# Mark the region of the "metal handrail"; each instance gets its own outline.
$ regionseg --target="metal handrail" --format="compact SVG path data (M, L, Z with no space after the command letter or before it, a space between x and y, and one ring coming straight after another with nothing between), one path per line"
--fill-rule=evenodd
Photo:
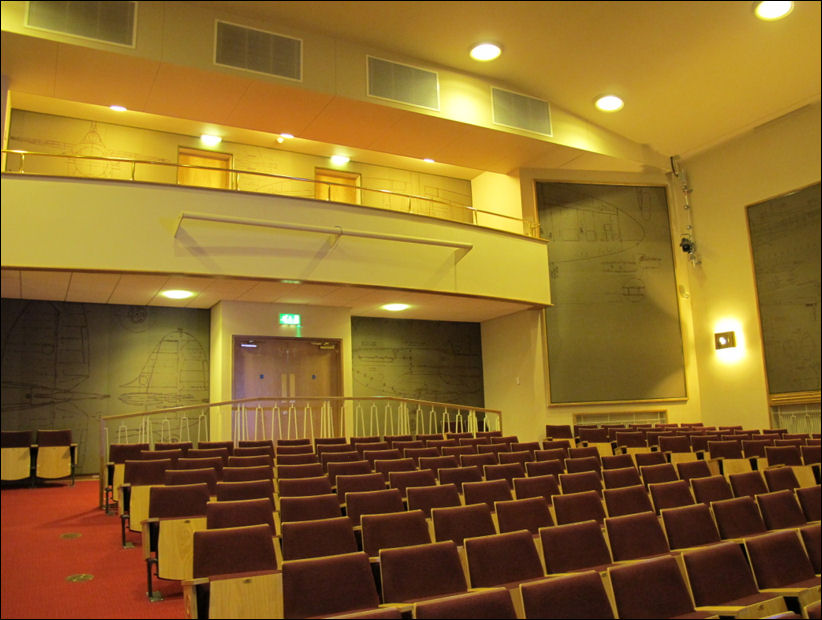
M309 183L313 185L329 186L329 202L330 200L330 185L407 199L411 213L411 201L416 200L435 205L462 210L471 216L470 224L477 225L477 216L482 215L499 218L521 224L524 236L539 237L539 225L531 221L504 214L478 209L469 205L461 205L450 201L382 189L374 189L359 185L353 186L326 180L320 181L313 179L255 171L148 160L102 156L59 154L12 149L2 149L3 156L19 155L21 159L18 170L4 170L8 173L34 176L38 174L24 171L26 156L54 158L72 160L108 162L122 164L129 164L131 168L129 181L136 181L136 165L143 165L165 167L179 169L196 169L222 172L232 175L235 180L233 191L244 191L235 186L238 175L249 175L273 179ZM419 214L438 219L468 223L463 220L424 214ZM112 179L108 177L96 177L89 175L93 178L103 178L114 181L121 181L127 179ZM44 176L64 176L51 173ZM66 175L71 178L84 175ZM356 204L363 207L374 208L367 205ZM8 158L6 158L6 167L8 167Z

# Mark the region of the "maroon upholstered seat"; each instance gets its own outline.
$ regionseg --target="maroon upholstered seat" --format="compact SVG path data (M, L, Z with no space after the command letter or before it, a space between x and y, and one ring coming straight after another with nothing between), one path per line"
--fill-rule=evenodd
M783 490L793 490L801 486L800 485L792 467L786 467L772 467L766 468L763 472L764 477L769 491L773 492Z
M623 487L628 487L638 485L642 485L642 480L638 470L632 466L613 469L606 469L602 471L603 482L606 489L613 489Z
M634 514L607 518L604 522L614 561L634 560L640 558L646 558L670 552L670 548L657 516L652 512L644 512Z
M771 530L803 526L808 522L799 504L793 491L785 489L778 491L757 495L756 500L767 529Z
M440 507L457 506L461 505L458 488L455 484L451 483L435 485L420 487L409 487L407 490L407 502L408 510L422 510L426 517L430 517L432 508Z
M560 495L554 495L552 499L556 523L563 524L585 521L593 519L599 523L603 522L605 518L605 509L600 495L595 491L583 491L575 493L564 493Z
M269 527L271 536L277 534L273 516L273 507L267 498L246 500L209 502L206 507L207 529L215 529L265 524Z
M533 535L537 535L540 528L555 525L548 506L548 500L542 497L533 497L523 499L496 501L496 507L497 520L500 533L512 532L519 530L527 530Z
M727 478L721 475L716 475L703 478L693 478L689 480L696 501L710 505L711 502L733 498L733 493Z
M269 480L259 480L257 481L235 482L218 482L216 486L216 499L219 501L224 501L265 498L270 499L273 504L274 490L273 481Z
M425 601L418 602L414 606L413 618L421 619L464 618L510 619L517 618L511 597L505 588L489 588L481 591L438 597Z
M820 565L822 565L822 544L821 535L822 526L818 523L814 523L799 528L799 532L802 538L807 553L816 574L820 574Z
M270 466L255 466L253 467L225 467L223 470L223 480L227 482L234 482L273 479L273 468Z
M517 583L528 580L541 578L545 576L533 536L526 529L512 532L469 538L464 539L465 550L471 587L491 587Z
M408 602L427 598L466 592L468 588L457 545L450 540L440 542L397 548L383 549L379 554L383 602Z
M548 574L569 572L584 569L602 569L613 562L609 549L600 525L594 520L580 522L552 527L542 528L539 533L541 541L546 570Z
M508 500L512 499L511 490L506 479L496 479L477 482L467 482L463 484L463 493L466 504L486 503L492 511L495 509L495 502Z
M641 484L637 484L632 486L627 486L604 490L604 499L607 511L609 517L620 516L630 514L635 514L641 512L653 512L654 510L649 494L645 487Z
M390 472L388 479L389 487L399 490L402 497L406 496L407 488L417 486L430 486L436 484L437 480L434 471L430 469L421 469L412 471L398 471Z
M485 503L451 507L433 508L431 512L435 539L439 541L450 540L461 546L464 538L487 535L497 533L491 514L491 508Z
M796 488L795 493L800 504L802 510L808 522L819 521L822 516L822 487L815 485L816 486Z
M711 506L720 535L722 539L740 538L763 533L767 531L766 527L758 507L753 497L745 496L712 502Z
M759 589L776 588L803 588L820 587L820 578L815 575L813 567L796 530L782 530L746 538L744 543Z
M430 533L425 515L421 510L411 510L391 513L369 514L361 516L363 550L371 557L377 556L382 549L432 543Z
M183 470L167 469L164 473L164 484L168 486L186 485L190 484L203 483L207 484L210 495L216 495L217 485L217 474L213 467L200 469Z
M661 510L661 515L665 533L671 549L679 549L717 543L721 540L709 507L704 502L692 505L666 509Z
M481 468L475 466L463 466L454 468L440 468L437 473L440 484L455 484L461 493L463 484L467 482L477 482L483 480Z
M342 516L340 505L336 495L330 492L329 494L304 496L281 497L279 506L280 518L282 523L297 521L303 521L334 518Z
M526 618L579 618L602 619L615 617L601 577L597 571L585 571L577 574L523 583L520 588Z
M695 501L692 494L690 486L685 480L675 480L677 481L653 484L649 484L649 490L654 507L657 513L666 508L672 508L680 506L693 505Z
M359 550L353 526L349 517L339 517L302 521L283 522L281 528L281 539L283 560L293 560L355 552Z
M193 578L210 577L221 575L257 571L273 570L277 568L277 561L270 529L265 525L250 526L198 531L194 533L193 546Z
M227 462L227 467L251 467L262 466L273 467L273 463L272 458L266 455L246 456L239 456L233 455L228 457Z
M560 494L560 490L556 475L546 474L513 479L514 492L517 499L523 499L533 497L542 497L550 503L553 495Z
M334 492L328 475L321 475L319 476L304 478L292 478L280 479L278 482L278 490L280 498L287 497L317 495L324 495Z
M336 493L340 504L344 503L346 493L351 492L382 490L386 489L386 480L382 473L371 473L348 475L338 475L336 478Z
M346 513L352 520L355 526L359 525L361 516L365 514L374 514L404 511L403 497L398 489L385 489L383 490L356 492L351 492L346 495Z

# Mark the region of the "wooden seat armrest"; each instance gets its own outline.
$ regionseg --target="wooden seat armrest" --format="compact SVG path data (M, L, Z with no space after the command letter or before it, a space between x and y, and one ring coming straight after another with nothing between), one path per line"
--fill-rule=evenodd
M142 544L144 559L150 559L152 552L157 552L157 545L160 519L156 517L146 519L141 522L141 528Z
M788 611L787 605L784 597L778 596L771 598L745 606L720 606L722 605L698 606L694 608L698 612L703 612L712 613L721 616L731 616L742 619L764 618Z

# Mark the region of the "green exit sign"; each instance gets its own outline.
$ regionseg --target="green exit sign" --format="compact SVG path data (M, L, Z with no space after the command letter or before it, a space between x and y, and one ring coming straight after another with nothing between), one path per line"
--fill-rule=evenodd
M301 325L301 315L297 314L279 314L279 321L280 325L284 325L297 326Z

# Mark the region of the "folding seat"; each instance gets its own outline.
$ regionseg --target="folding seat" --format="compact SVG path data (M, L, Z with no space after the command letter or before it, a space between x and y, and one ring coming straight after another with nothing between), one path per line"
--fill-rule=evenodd
M540 442L515 442L511 444L511 452L514 453L527 450L531 456L531 460L535 459L533 457L534 452L541 449Z
M555 450L563 450L563 459L568 456L568 452L572 447L576 447L575 442L570 439L560 439L556 440L546 440L541 442L542 451ZM550 458L556 458L555 456Z
M389 449L373 450L367 449L362 451L362 456L363 460L367 460L372 468L374 467L374 461L379 460L395 459L404 458L399 449Z
M569 442L575 444L575 439L574 434L570 425L556 425L546 424L545 429L545 435L548 441L564 440Z
M111 444L109 447L107 467L107 483L105 491L106 495L106 513L109 514L109 496L114 503L120 503L120 489L123 483L125 463L126 460L139 460L141 451L149 449L149 443L138 443L134 444Z
M359 452L352 450L347 446L341 446L342 450L324 451L319 454L320 462L324 470L327 471L330 463L356 462L363 461L363 460ZM364 462L368 465L367 461Z
M213 468L217 475L218 481L222 480L224 466L224 462L221 457L199 458L182 457L178 459L176 464L175 469L194 469Z
M336 494L340 505L344 504L346 493L350 492L371 491L382 490L386 489L386 482L382 473L369 473L367 474L341 475L336 476Z
M424 512L420 510L412 510L391 513L371 514L364 514L361 519L362 537L362 549L371 557L377 557L381 549L391 548L431 543L431 535Z
M350 517L355 527L360 525L361 516L365 514L374 514L403 511L405 509L402 496L398 488L373 491L351 492L346 495L346 515Z
M464 545L469 577L470 588L482 588L500 586L512 587L522 582L546 577L533 536L526 530L465 538Z
M148 518L142 522L143 556L147 566L147 594L150 601L162 600L161 596L154 594L152 580L152 566L154 566L157 577L162 579L179 580L191 579L193 575L193 568L191 552L191 542L195 531L206 529L206 507L209 500L209 489L206 483L172 486L151 486L149 497Z
M124 471L124 482L121 488L122 497L121 508L121 532L122 546L126 546L125 531L127 522L129 531L136 532L141 532L141 524L148 516L148 511L150 487L163 484L165 476L164 472L171 467L171 459L161 459L159 460L126 460Z
M233 455L228 457L226 464L227 467L254 467L263 466L273 468L274 462L272 458L266 455L244 456L239 456ZM312 454L308 455L284 455L287 456L296 456L302 459L305 457L316 459L315 455ZM282 457L278 457L278 464L302 464L293 462L289 463L279 461ZM317 462L315 460L305 462Z
M680 479L689 482L692 478L709 477L713 474L707 462L703 460L693 460L691 461L683 461L676 464L677 473Z
M406 497L408 487L419 486L430 486L436 484L437 480L434 472L430 469L422 469L411 471L401 471L389 472L388 484L390 488L397 489L400 491L402 498Z
M733 542L726 542L684 552L683 561L696 608L711 608L726 615L732 614L736 617L767 617L787 611L785 598L768 593L761 593L757 588L751 568L740 545Z
M766 457L769 469L780 465L792 468L800 486L813 486L819 482L812 466L803 464L799 446L765 446Z
M604 490L604 500L608 516L611 517L637 513L642 512L655 512L648 492L644 486L640 484L636 485Z
M657 452L642 452L634 453L633 457L638 469L644 466L658 465L668 463L664 453L656 451Z
M822 563L822 541L820 537L822 533L822 528L819 523L813 523L799 528L799 532L805 547L807 553L813 567L815 574L819 575L821 571L820 566Z
M176 464L178 460L184 454L182 449L171 449L167 450L144 450L140 452L140 459L147 460L170 459L172 463L172 469Z
M482 472L480 468L476 466L463 466L454 468L442 468L438 470L438 478L440 484L455 484L461 494L463 484L467 482L477 482L483 480Z
M429 440L443 439L444 438L442 433L425 433L423 434L417 434L415 437L416 440L428 441Z
M274 457L274 449L270 442L268 446L247 446L239 445L235 447L233 456L269 456L272 460ZM244 442L240 442L241 445Z
M704 478L694 478L690 479L691 487L696 501L710 505L711 502L734 498L729 481L723 476L718 474Z
M270 528L270 536L276 536L277 530L271 503L266 499L259 499L228 501L218 501L208 502L206 509L206 523L209 530L216 529L265 524Z
M425 448L425 442L421 440L408 440L406 441L395 441L391 442L391 448L400 450L400 452L404 454L404 450L410 448Z
M426 440L425 443L426 447L434 447L440 449L446 446L455 446L459 445L458 439L432 439L430 440Z
M167 469L164 473L164 484L167 486L173 486L203 483L207 484L210 496L215 496L217 488L217 476L214 468L202 468L204 469L182 470Z
M445 446L440 449L442 456L452 456L457 458L458 461L460 455L467 454L475 454L476 450L475 446L471 445L461 445L455 446Z
M418 468L413 459L407 458L398 458L400 459L378 460L374 460L374 471L383 475L386 480L390 471L412 471Z
M638 471L634 466L615 469L606 469L602 471L603 482L606 489L612 489L638 485L642 485L642 480Z
M510 446L514 443L519 443L519 438L514 435L508 435L504 436L500 435L491 435L490 438L492 444L504 444L507 446L507 450L510 451Z
M419 457L430 457L441 456L441 453L439 449L435 447L425 447L421 448L406 448L403 452L403 458L413 458L418 467Z
M373 451L390 449L388 442L382 441L358 441L353 438L351 442L354 449L362 454L365 450Z
M595 447L590 446L584 447L569 448L568 453L568 458L595 458L601 464L601 456L598 449Z
M343 515L336 494L319 495L286 497L279 498L279 519L281 523L336 518Z
M432 508L431 515L435 541L452 541L458 545L462 545L465 538L487 535L498 533L492 517L491 508L485 503L479 503L452 507Z
M284 479L305 478L322 476L326 474L320 463L313 463L311 464L287 465L280 465L276 467L275 472L276 480Z
M703 618L716 615L710 612L697 612L676 559L672 555L644 560L640 562L632 562L610 567L608 571L618 617L640 619L672 618L676 617Z
M750 496L752 498L759 494L768 492L767 486L761 472L756 471L746 472L729 475L728 479L735 497Z
M326 471L329 481L332 486L336 484L336 477L339 475L349 475L371 473L371 467L367 460L358 460L354 461L334 462L328 462L326 466Z
M257 448L262 447L269 448L269 447L273 449L274 445L273 440L239 440L235 448L235 452L238 447L245 448Z
M319 459L315 453L311 452L310 453L282 454L277 454L274 460L277 465L293 465L319 463ZM243 461L236 460L241 458L243 459L258 458L260 457L250 457L246 456L242 457L232 456L228 460L228 466L243 466ZM235 461L232 463L232 458ZM244 462L249 464L249 461Z
M250 526L198 531L193 534L193 580L183 582L183 591L186 609L190 617L230 618L257 617L283 618L282 580L272 537L266 525Z
M499 464L495 453L491 452L483 452L483 453L460 455L459 458L460 467L475 466L481 468L487 465Z
M670 482L653 484L649 485L649 490L654 508L657 514L663 509L668 508L673 508L681 506L693 505L695 502L690 486L686 481L680 480Z
M807 524L807 520L792 490L785 489L778 491L761 494L755 497L767 529L771 530L803 526Z
M591 471L596 472L601 478L601 462L599 458L595 457L570 457L565 460L565 466L566 472L570 474Z
M802 510L808 522L819 521L822 516L822 487L817 485L810 487L804 487L796 489L795 493L800 504Z
M691 505L665 509L661 510L662 525L671 550L717 543L721 540L715 521L708 505L701 503Z
M274 470L272 466L256 466L254 467L224 467L222 480L226 482L235 482L273 479ZM303 467L300 465L295 465L292 467Z
M481 438L489 440L493 437L502 437L502 431L498 430L494 431L486 430L484 431L478 431L474 434L477 438Z
M395 448L395 443L400 443L404 442L413 441L413 438L411 434L403 434L401 435L387 435L383 438L389 445L390 450Z
M519 586L525 618L582 618L595 620L617 617L601 577L597 571L585 571L575 574L523 583Z
M181 450L184 456L186 456L188 451L193 448L193 443L189 441L190 442L155 442L154 449L158 451L169 450Z
M341 504L345 504L345 494L361 491L381 491L385 489L385 479L383 475L375 472L370 474L358 474L337 476L337 499Z
M587 491L594 491L601 499L602 493L602 482L597 472L589 471L586 472L559 474L559 482L563 494L576 493Z
M309 440L305 440L307 443L295 444L280 444L283 440L279 440L275 448L275 457L282 456L291 456L305 454L316 454L315 450L311 445Z
M224 466L227 462L228 456L234 454L226 447L219 447L205 448L200 447L196 448L190 448L186 454L186 458L211 458L218 457L222 459Z
M820 577L816 574L797 530L789 529L746 538L744 544L759 590L791 597L798 597L801 603L805 604L820 597Z
M29 431L2 431L0 443L0 454L2 454L2 481L16 481L30 479L32 472L32 453L31 449L33 433Z
M469 438L458 438L458 447L462 447L467 446L472 448L473 452L476 452L476 446L482 444L490 444L491 442L490 437L471 437ZM453 448L453 446L445 446L449 447Z
M468 592L467 580L457 546L452 540L445 540L441 542L397 548L383 549L379 554L380 580L382 588L382 598L385 603L401 603Z
M593 520L541 528L539 533L546 572L550 574L563 573L586 569L604 571L613 561L604 535L600 524Z
M600 495L595 491L585 491L581 492L556 495L552 496L555 520L558 525L590 520L594 520L601 524L605 518L605 509Z
M628 468L636 468L632 457L628 454L616 454L609 456L604 456L601 458L602 470L606 470Z
M524 468L526 463L534 460L534 458L531 451L526 450L515 452L514 451L508 452L498 452L497 457L499 464L518 464Z
M822 461L822 448L818 443L815 445L807 445L799 447L802 459L802 463L805 465L809 465L820 464Z
M754 499L748 495L736 498L712 502L711 506L721 539L733 539L765 533L767 529L759 509Z
M550 512L548 502L543 498L536 497L522 499L497 501L495 507L499 532L503 533L526 529L533 535L537 535L540 528L554 525L553 517Z
M751 461L743 456L741 444L741 440L716 440L708 442L708 451L710 461L715 464L714 467L718 467L717 471L723 475L728 476L732 474L747 472L752 471Z
M287 452L294 449L294 451L290 453L295 453L301 451L307 446L311 447L311 440L308 438L280 438L276 440L275 446L278 453L281 449Z
M564 470L564 462L567 457L568 459L568 452L567 448L554 448L550 449L546 449L535 451L534 455L537 462L558 460L561 464L561 465Z
M765 455L765 446L772 445L772 440L758 438L756 439L742 439L742 448L744 457L750 461L754 470L761 470L766 467L767 461Z
M526 475L530 477L548 475L552 475L558 479L559 474L566 473L563 465L560 460L546 460L544 461L537 461L525 463L525 467Z
M609 438L607 429L603 428L598 428L592 429L580 428L577 445L581 442L583 447L592 447L596 448L600 456L614 455L613 446Z
M440 456L438 457L420 457L418 463L419 470L430 469L436 475L439 469L445 467L456 467L460 465L456 456Z
M218 481L216 485L216 497L217 501L229 501L247 499L255 499L264 498L269 499L274 503L274 490L273 481L269 480L264 480L260 481L236 482L222 482Z
M293 560L355 552L359 551L358 545L351 520L346 516L335 517L302 521L290 521L282 523L281 539L283 560Z
M614 562L644 558L670 553L670 549L664 532L656 515L651 512L639 513L609 518L605 519L605 531Z
M283 479L278 481L278 498L301 496L322 495L333 493L333 489L328 476L323 475L309 478L299 478Z
M409 487L407 490L407 506L409 511L414 510L422 510L426 517L431 517L431 508L454 506L458 506L462 504L457 486L452 483L443 484L419 487Z
M495 502L502 501L511 500L512 496L511 489L508 484L504 479L497 479L478 482L467 482L463 484L463 492L465 503L469 504L486 503L493 513L495 508Z
M650 450L645 434L641 431L627 431L619 431L615 433L616 453L628 455L639 452L649 452Z
M283 615L270 617L299 618L322 617L349 612L358 612L362 610L372 610L379 607L379 597L368 556L363 552L351 553L289 561L282 564Z
M510 451L508 443L493 443L491 444L480 444L476 446L477 454L490 454L494 456L495 462L498 462L498 453Z
M72 486L75 479L76 453L77 445L72 442L72 430L38 430L36 440L34 474L37 479L58 479L70 477Z
M413 617L421 619L466 618L512 619L518 617L509 593L505 588L490 588L479 591L440 597L415 603L413 607Z
M505 480L510 489L513 485L512 480L515 478L525 477L525 470L521 463L516 462L510 463L491 465L486 465L483 467L484 477L486 481L499 480Z
M768 467L762 472L764 476L768 490L771 492L788 489L792 491L800 486L795 474L793 468L784 466Z
M380 435L371 435L369 436L354 436L350 438L351 445L366 443L376 443L380 442Z
M648 446L648 451L655 450L659 450L659 437L665 435L672 435L671 431L667 429L648 429L644 433Z
M655 465L643 466L639 467L641 477L646 487L653 483L670 482L679 480L675 467L669 463Z
M557 479L554 475L548 474L549 475L531 476L513 479L514 493L516 499L522 499L536 497L540 497L546 500L550 505L552 496L560 494L560 489Z

